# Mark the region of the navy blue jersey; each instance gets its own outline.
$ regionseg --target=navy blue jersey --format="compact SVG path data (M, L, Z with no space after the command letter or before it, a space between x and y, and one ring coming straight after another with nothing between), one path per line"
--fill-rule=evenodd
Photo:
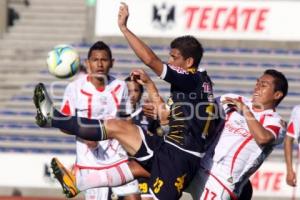
M171 200L176 200L180 199L183 191L191 181L194 176L199 169L200 165L200 158L182 151L178 148L165 142L164 142L163 138L157 135L143 129L139 128L140 133L142 136L142 144L137 152L134 156L137 160L151 175L149 178L139 179L140 186L140 190L142 194L147 195L151 194L156 197L152 199Z
M166 137L166 141L175 145L185 151L201 157L201 154L206 150L205 140L212 127L211 117L210 113L214 110L213 106L214 100L212 90L212 84L210 79L205 70L198 70L194 69L187 71L180 68L165 64L163 72L161 76L163 79L171 84L171 96L167 103L170 107L171 113L169 117L169 121L170 131Z

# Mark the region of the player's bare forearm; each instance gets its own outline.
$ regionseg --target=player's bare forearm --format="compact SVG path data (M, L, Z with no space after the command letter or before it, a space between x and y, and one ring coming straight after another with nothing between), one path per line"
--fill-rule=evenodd
M284 140L284 153L286 165L287 172L293 171L293 162L292 158L293 142L294 139L292 137L288 136L286 136Z
M149 96L149 101L150 101L156 105L158 107L165 103L164 102L161 96L160 96L158 91L153 81L151 80L146 84L145 85L146 89Z
M133 174L135 178L143 177L148 178L150 177L150 173L141 166L140 164L133 160L130 160L130 162L128 164L132 173Z
M169 111L166 106L163 99L159 94L158 90L155 85L154 83L145 71L141 69L134 69L131 73L131 75L132 79L138 82L139 84L144 85L148 94L149 101L150 101L157 111L159 119L165 121L167 120L167 116L169 115Z
M260 121L256 120L254 116L251 112L247 106L246 105L243 109L243 114L245 118L250 132L253 136L256 142L260 145L264 145L268 144L274 140L275 139L273 134L268 130L263 127L259 122Z
M244 116L248 126L250 132L253 136L255 140L259 145L263 145L267 144L271 142L275 139L273 134L262 126L259 122L260 121L256 120L254 116L248 107L239 99L227 97L222 103L225 103L230 104L236 107L239 112Z
M135 53L142 61L145 65L149 66L156 74L160 76L163 70L163 63L149 47L141 40L131 31L128 29L127 25L127 21L129 14L128 10L128 6L124 3L122 3L120 7L118 17L118 21L119 27L124 36Z
M146 88L149 95L149 99L155 106L158 113L158 115L161 125L165 125L168 124L168 117L170 113L170 112L167 108L163 99L159 94L157 89L153 81L151 79L151 81L147 83Z
M288 136L286 136L284 140L284 153L286 165L286 171L287 169L286 178L286 183L291 186L294 187L296 186L297 182L297 176L293 168L293 143L294 139L292 137Z

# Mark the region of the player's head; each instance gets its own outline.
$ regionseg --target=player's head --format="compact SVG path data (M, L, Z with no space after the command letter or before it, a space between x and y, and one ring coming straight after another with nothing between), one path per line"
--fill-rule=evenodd
M88 52L88 57L89 59L92 55L92 52L95 51L105 51L107 54L110 60L112 60L112 55L110 47L105 43L102 41L98 41L94 43L90 48Z
M288 92L288 81L283 73L280 72L272 69L268 69L270 70L267 70L263 73L266 75L272 76L274 79L274 84L275 86L274 91L277 92L281 92L282 94L282 95L276 102L276 107L282 101L287 94Z
M193 68L198 68L199 65L203 55L203 48L201 44L195 37L188 35L187 36L183 36L175 38L171 43L170 46L171 49L169 58L168 63L182 68L184 69Z
M288 82L285 76L280 72L276 70L271 69L267 69L263 74L257 81L253 94L253 102L257 107L265 109L275 108L284 98L286 95L288 91Z
M110 49L108 45L101 41L97 41L97 42L93 44L90 48L88 52L88 58L86 62L86 65L89 73L93 75L95 77L100 77L109 73L110 68L112 68L114 60L112 57L112 54Z
M137 83L136 81L132 80L131 81L131 77L127 77L125 80L127 84L129 94L131 103L134 107L140 102L142 95L144 91L144 89L142 85Z

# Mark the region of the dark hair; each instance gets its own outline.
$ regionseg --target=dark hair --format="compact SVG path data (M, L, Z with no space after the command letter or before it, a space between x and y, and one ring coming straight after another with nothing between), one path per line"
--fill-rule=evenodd
M276 107L282 101L287 94L288 92L288 82L286 78L283 73L280 72L276 70L272 69L267 69L266 71L265 69L264 75L269 75L273 77L274 78L275 92L278 91L282 92L283 94L283 95L276 103Z
M105 43L102 41L97 41L97 42L93 44L90 48L88 52L88 60L91 57L92 51L97 50L102 50L106 51L110 59L112 59L112 55L110 47Z
M126 82L134 82L138 84L139 86L139 88L142 95L144 91L143 85L140 84L133 80L132 81L130 76L127 77L123 80Z
M194 67L198 68L199 65L203 55L204 50L201 44L195 37L188 35L184 36L178 37L173 40L170 45L171 49L175 49L174 48L178 49L184 58L186 59L190 57L194 59L194 64L193 62Z

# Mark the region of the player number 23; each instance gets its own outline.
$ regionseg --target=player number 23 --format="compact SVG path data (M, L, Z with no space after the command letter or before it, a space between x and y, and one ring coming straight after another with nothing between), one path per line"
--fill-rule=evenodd
M161 188L163 185L164 184L162 180L158 178L156 178L156 180L153 186L154 186L154 193L158 193L161 189Z

